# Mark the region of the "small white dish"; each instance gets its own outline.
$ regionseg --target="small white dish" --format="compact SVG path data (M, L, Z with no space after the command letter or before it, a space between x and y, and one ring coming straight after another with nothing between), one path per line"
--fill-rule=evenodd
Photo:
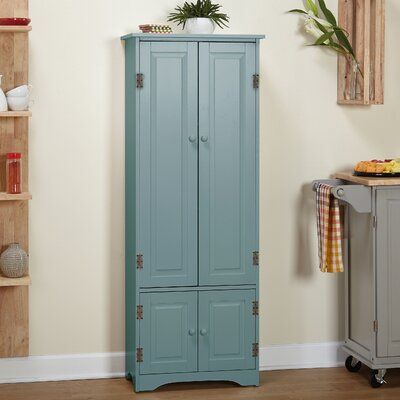
M24 97L29 96L30 93L32 89L32 85L24 85L17 87L7 92L6 95L8 97Z
M13 111L24 111L28 110L30 103L29 98L29 94L28 96L22 97L17 97L7 96L7 101L9 109Z

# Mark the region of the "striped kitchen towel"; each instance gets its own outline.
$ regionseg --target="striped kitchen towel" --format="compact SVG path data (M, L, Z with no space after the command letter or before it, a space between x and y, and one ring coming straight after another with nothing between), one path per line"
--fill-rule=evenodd
M339 202L331 193L332 186L322 183L318 183L316 189L316 204L317 222L320 268L321 272L327 272L332 273L343 272L344 268L343 266L342 247L341 243L342 237L342 231L341 216Z

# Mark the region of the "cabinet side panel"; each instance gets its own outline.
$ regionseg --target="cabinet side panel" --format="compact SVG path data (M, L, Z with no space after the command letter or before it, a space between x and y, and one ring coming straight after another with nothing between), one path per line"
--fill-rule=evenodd
M125 66L126 88L125 97L126 101L125 108L125 127L126 131L125 142L125 210L126 217L125 236L126 245L125 256L126 269L125 284L126 318L126 373L134 376L135 368L136 331L135 328L136 320L135 316L136 298L136 267L135 263L136 251L136 118L136 88L135 81L137 56L136 53L136 39L131 39L126 41L125 46Z
M348 297L349 299L349 339L358 344L367 351L371 350L371 336L373 320L373 274L372 241L372 226L371 215L358 213L350 207L349 212L350 245L348 281L349 289Z
M259 250L259 242L260 228L259 224L260 218L259 206L260 202L260 191L259 187L260 177L260 110L260 91L256 89L255 98L255 186L256 190L255 199L255 250ZM260 73L260 40L257 40L255 50L255 73L259 75ZM255 320L255 342L259 344L259 319L258 316ZM256 269L256 301L259 301L259 268ZM256 368L259 369L259 356L257 356L256 363Z

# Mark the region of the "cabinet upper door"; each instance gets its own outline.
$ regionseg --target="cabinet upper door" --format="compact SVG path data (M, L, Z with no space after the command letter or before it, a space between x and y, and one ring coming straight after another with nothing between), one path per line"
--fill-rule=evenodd
M252 355L253 345L255 341L255 316L252 315L252 303L255 299L255 290L224 290L220 291L207 291L199 293L199 371L239 370L244 369L256 369L256 358Z
M400 194L399 190L382 189L377 191L377 248L376 252L377 266L377 306L378 326L377 357L396 357L400 356L400 313L399 309L400 301L400 248L399 244L400 230Z
M197 371L197 292L166 292L164 293L142 293L140 297L143 307L143 318L140 322L140 345L143 350L143 361L140 365L140 374L146 374L188 372Z
M199 231L199 273L200 285L256 283L258 270L252 264L252 253L257 250L257 181L256 94L252 84L252 78L256 70L255 43L199 43Z
M138 148L138 219L137 244L138 252L143 255L143 268L138 273L140 286L145 287L191 285L197 284L197 183L198 144L197 139L198 92L197 87L198 65L197 44L180 42L141 42L140 47L140 71L143 75L143 88L139 89L139 137L137 142Z

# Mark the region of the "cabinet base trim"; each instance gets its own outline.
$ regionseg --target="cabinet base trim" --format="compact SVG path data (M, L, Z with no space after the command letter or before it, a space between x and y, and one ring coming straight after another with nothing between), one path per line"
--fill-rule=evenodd
M259 372L256 370L238 370L240 371L199 372L189 373L169 374L147 375L141 375L135 383L135 391L139 392L146 391L152 391L163 385L171 383L182 382L216 381L227 381L234 382L242 386L259 386Z

